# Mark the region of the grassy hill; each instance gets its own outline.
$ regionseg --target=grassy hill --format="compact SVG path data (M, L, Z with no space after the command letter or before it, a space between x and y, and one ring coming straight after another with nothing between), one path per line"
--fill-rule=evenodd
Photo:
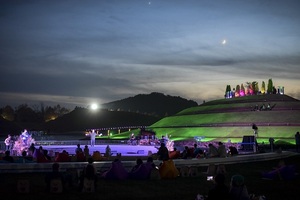
M177 96L171 96L156 92L153 92L149 94L140 94L135 96L112 102L100 105L101 107L106 109L113 110L118 110L134 112L145 113L155 116L160 117L171 116L186 108L193 107L199 105L194 101L185 99L181 97Z
M53 121L46 123L45 128L47 130L51 133L52 132L59 132L59 133L75 131L84 131L87 129L107 128L111 127L134 126L146 126L150 125L160 119L158 117L146 115L138 113L130 112L116 111L100 110L94 111L89 109L81 108L77 108L71 112Z
M149 128L156 132L157 137L168 134L175 141L188 140L192 140L197 136L201 136L205 138L201 141L221 141L226 142L230 140L233 142L241 142L244 135L253 135L252 123L256 124L258 127L258 143L269 143L269 138L271 137L275 139L275 143L283 142L294 143L294 135L300 128L300 101L285 95L272 94L274 95L259 95L243 97L231 99L222 99L205 103L195 107L193 107L183 110L172 116L166 117L151 125ZM254 110L256 105L260 106L270 104L272 108L271 110Z

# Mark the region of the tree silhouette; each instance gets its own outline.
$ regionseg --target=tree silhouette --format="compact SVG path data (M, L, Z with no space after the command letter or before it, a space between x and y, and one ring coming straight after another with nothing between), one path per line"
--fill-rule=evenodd
M272 94L273 92L273 84L272 79L269 79L268 81L267 92L268 94Z
M265 92L265 83L266 82L262 81L261 92L263 94L265 94L266 90Z

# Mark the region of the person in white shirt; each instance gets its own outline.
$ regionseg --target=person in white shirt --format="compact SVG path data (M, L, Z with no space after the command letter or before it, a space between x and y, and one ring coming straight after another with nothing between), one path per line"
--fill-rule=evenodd
M9 152L11 149L12 140L11 135L8 135L8 136L5 140L4 142L6 146L5 152L6 151L8 150Z
M95 145L96 133L94 129L93 129L91 133L90 132L91 146L92 147Z

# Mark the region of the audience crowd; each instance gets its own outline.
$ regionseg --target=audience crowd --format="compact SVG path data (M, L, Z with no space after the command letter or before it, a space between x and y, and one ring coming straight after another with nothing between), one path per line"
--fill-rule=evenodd
M0 157L1 163L26 163L30 162L45 163L52 162L52 171L45 175L46 191L54 193L65 191L66 185L72 186L77 185L79 191L84 192L94 192L97 187L97 183L99 179L117 180L134 179L134 180L173 179L178 177L195 176L199 176L198 168L185 166L179 169L175 166L174 159L195 159L214 158L218 157L222 158L234 155L238 153L235 147L227 148L222 142L218 142L217 148L213 143L209 143L208 148L206 149L199 148L197 142L191 147L185 146L183 151L181 152L175 148L170 152L162 142L156 154L149 156L145 162L140 158L136 158L136 164L129 171L124 167L121 156L117 157L110 163L110 167L105 171L97 171L93 161L111 160L97 151L90 154L87 144L83 150L78 143L72 156L64 150L51 157L48 152L41 145L38 149L32 145L27 152L23 151L21 157L12 157L9 150L5 151L5 155ZM215 199L248 200L256 198L255 195L249 194L243 176L239 174L230 177L230 183L226 184L228 176L224 165L220 164L216 166L212 164L208 166L207 172L202 172L207 175L208 179L213 181L213 185L206 195L200 194L196 195L196 199L204 199L213 200ZM275 179L286 179L290 180L294 177L287 177L288 168L282 160L275 169L261 174L262 178ZM69 171L59 172L61 162L87 162L87 165L81 169L77 169L77 172ZM153 158L160 162L157 166L154 162Z

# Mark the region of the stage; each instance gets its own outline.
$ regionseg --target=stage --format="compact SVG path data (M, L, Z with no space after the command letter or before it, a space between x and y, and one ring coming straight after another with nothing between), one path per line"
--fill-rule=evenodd
M106 149L107 145L110 145L109 146L114 157L115 155L116 157L117 153L122 155L123 156L147 156L153 154L157 152L157 146L145 145L137 145L117 144L102 144L100 145L94 145L96 146L87 145L89 149L90 155L92 155L94 151L98 151L102 154L104 154ZM51 157L52 156L57 152L61 152L65 150L70 154L68 155L73 155L75 154L75 150L77 147L77 145L42 145L43 149L47 149L49 153ZM85 145L80 145L80 146L83 150ZM37 149L40 146L36 146Z

